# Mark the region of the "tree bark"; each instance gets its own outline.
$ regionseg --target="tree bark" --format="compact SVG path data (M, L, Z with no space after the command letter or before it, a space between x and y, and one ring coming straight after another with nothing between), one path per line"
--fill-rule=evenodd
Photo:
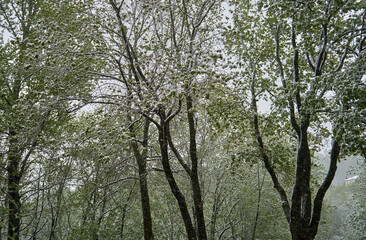
M20 185L21 175L19 167L20 166L21 158L17 144L18 144L16 131L12 129L9 132L9 143L8 164L9 164L7 169L8 173L8 187L7 192L8 200L8 240L19 240L20 232L20 210L21 206L20 195Z
M298 145L297 158L296 179L292 195L291 208L291 222L290 227L293 240L294 239L301 239L303 237L308 235L312 209L311 208L310 174L311 172L311 156L309 147L308 143L307 132L307 126L301 126L299 143Z
M191 96L187 95L186 99L187 105L187 114L189 126L190 140L190 155L192 166L191 177L191 181L193 193L195 211L195 215L197 223L197 231L198 239L202 240L206 240L207 238L203 208L203 204L201 191L198 173L198 160L197 151L196 134L196 130L194 117L193 106L193 101Z

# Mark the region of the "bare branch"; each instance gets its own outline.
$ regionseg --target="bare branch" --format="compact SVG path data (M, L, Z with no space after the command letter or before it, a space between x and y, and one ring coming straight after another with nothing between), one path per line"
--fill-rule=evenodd
M322 29L323 43L322 48L318 56L317 62L316 63L315 72L315 76L320 76L322 72L322 67L324 66L324 62L326 58L326 50L328 42L328 37L327 33L328 29L328 25L326 24L322 24L323 30Z
M348 50L346 47L345 50L341 60L338 66L335 71L336 72L340 71L342 68L348 52Z
M289 96L289 91L285 78L282 61L281 62L280 55L280 47L279 43L280 27L281 26L280 23L279 23L276 28L275 34L276 54L276 61L277 61L280 72L280 76L282 84L285 90L285 92L288 96L288 100L290 113L290 117L291 123L298 136L300 136L300 128L296 120L295 113L295 109L294 104L291 98L291 96Z
M190 168L186 162L185 162L183 158L179 152L176 148L172 140L171 134L170 132L170 128L168 128L168 132L167 135L168 139L168 143L171 149L179 162L185 170L187 173L187 174L191 176L192 172Z

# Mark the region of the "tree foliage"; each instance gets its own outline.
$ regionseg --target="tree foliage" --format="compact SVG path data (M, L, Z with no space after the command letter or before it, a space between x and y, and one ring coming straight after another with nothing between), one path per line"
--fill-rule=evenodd
M365 154L366 113L365 56L366 49L365 3L359 0L299 1L280 1L156 0L152 1L122 0L49 1L37 0L2 0L0 4L0 189L0 239L186 239L299 239L330 238L328 217L323 215L329 208L323 200L336 173L337 163L343 156ZM329 149L331 163L325 174L317 165L315 153ZM353 218L362 234L361 214L355 212ZM356 208L362 212L362 201L355 195Z

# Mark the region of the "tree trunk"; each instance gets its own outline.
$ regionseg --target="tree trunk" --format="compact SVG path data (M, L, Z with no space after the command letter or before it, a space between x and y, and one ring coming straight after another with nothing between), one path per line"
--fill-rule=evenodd
M331 155L330 160L330 164L327 175L326 176L322 184L318 190L315 197L314 202L312 217L310 225L310 233L309 233L314 239L317 233L321 215L322 205L324 197L332 182L334 178L337 169L337 165L338 159L340 152L340 147L337 141L335 139L332 144Z
M222 199L221 201L221 193L220 184L222 175L218 176L218 177L216 181L216 185L213 198L213 203L211 217L211 221L210 234L209 239L212 240L216 239L215 234L216 236L216 226L219 209L223 201Z
M308 143L307 132L307 123L305 126L301 126L297 156L297 160L296 179L294 188L292 196L291 207L291 222L290 227L293 240L294 239L309 239L310 224L312 212L311 194L310 185L311 163L311 156L309 147Z
M9 164L7 169L8 173L8 187L7 191L8 199L8 240L19 240L20 228L20 210L21 206L20 195L20 184L21 176L19 167L21 159L21 155L18 150L16 136L16 132L13 130L9 130L9 141L10 147L9 145L8 164Z
M154 239L152 227L152 222L150 206L149 194L148 192L147 179L146 162L140 162L138 167L139 171L139 178L140 188L141 200L143 216L144 234L144 239L146 240L150 240Z
M259 220L260 210L261 201L262 195L262 191L264 183L265 177L265 172L263 175L262 181L260 181L260 167L258 164L257 169L257 177L258 193L256 210L256 214L254 222L252 235L251 240L255 240L256 238L256 232Z
M148 135L150 122L146 117L144 129L143 149L141 154L136 140L132 140L132 147L134 154L136 160L138 165L139 183L140 187L141 203L143 216L144 236L144 240L150 240L154 239L153 231L152 226L152 222L150 204L150 200L148 190L147 177L146 162L148 142ZM131 124L130 130L131 134L135 135L134 130Z
M171 190L178 203L179 208L182 216L187 234L188 240L196 240L196 233L192 223L191 219L185 199L178 186L173 175L170 164L169 160L168 149L168 131L169 125L165 118L164 114L163 112L159 127L159 144L161 152L161 159L165 175L168 182Z
M192 166L191 177L191 181L193 193L195 211L195 215L197 223L197 234L199 240L206 240L207 238L203 208L203 204L201 191L199 179L198 174L198 162L196 138L196 132L193 109L193 101L190 95L187 95L186 99L187 103L187 113L189 126L190 140L190 155Z
M59 215L60 213L63 194L63 189L65 184L66 178L67 177L65 177L57 190L56 195L56 201L55 212L54 212L52 204L52 199L49 197L52 218L51 221L51 226L49 239L52 240L57 239L56 234L56 229L58 224L58 220L60 217Z
M120 233L119 232L120 239L124 239L124 231L126 215L127 211L128 203L130 200L133 194L135 186L135 182L133 186L131 189L127 198L125 202L127 202L123 205L122 210L122 216L121 220Z

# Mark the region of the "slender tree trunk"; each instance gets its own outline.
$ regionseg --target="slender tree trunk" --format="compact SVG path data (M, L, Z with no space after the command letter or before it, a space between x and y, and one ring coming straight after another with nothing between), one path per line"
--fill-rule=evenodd
M219 196L216 195L217 191L215 191L214 199L213 202L211 218L210 235L209 239L212 240L216 239L215 238L216 229L217 215L218 206Z
M327 175L326 176L322 184L318 190L314 199L314 203L312 217L310 225L310 229L309 234L312 238L310 239L314 239L317 233L320 221L322 207L323 199L333 180L337 169L337 165L338 159L340 152L340 147L337 141L335 139L332 144L331 155L330 160L330 164Z
M191 96L187 95L186 99L187 103L187 114L189 126L190 140L190 155L192 166L191 177L191 181L193 193L195 211L195 215L197 223L197 231L198 239L202 240L206 240L207 238L203 208L203 204L201 191L198 172L198 159L197 152L196 133L196 129L194 117L193 106L193 101Z
M265 177L265 172L263 175L262 181L260 181L260 167L258 164L257 174L257 178L258 192L257 205L256 214L253 227L253 231L252 235L251 240L255 240L256 232L259 220L260 211L261 199L262 195L262 191L264 183Z
M147 177L147 171L146 166L147 152L150 122L146 117L145 122L144 130L143 149L141 154L140 152L137 141L133 140L131 145L134 153L134 155L138 165L139 183L140 187L141 203L143 216L144 236L144 240L150 240L154 239L151 214L150 201L148 190ZM130 133L136 137L133 127L131 124L130 129Z
M252 97L251 102L251 107L253 111L253 122L254 130L259 148L264 165L270 176L274 185L274 187L277 191L281 199L282 204L282 208L286 217L288 224L291 225L291 213L290 204L288 200L286 191L281 185L272 165L269 156L267 155L262 136L259 126L258 112L256 94L256 70L254 69L252 74L251 93Z
M51 221L51 227L49 239L52 240L57 239L56 236L56 228L57 228L60 211L62 201L63 193L63 189L65 184L66 178L65 176L65 179L62 180L62 182L57 190L56 195L56 201L55 212L53 212L53 209L51 209L52 218ZM50 198L49 201L52 201ZM52 204L51 207L51 208L53 208Z
M125 203L122 208L122 213L121 224L120 231L119 235L121 239L124 239L124 231L125 221L127 210L128 203L130 200L134 191L135 184L134 184L130 191Z
M32 235L31 239L33 240L37 240L37 235L39 231L39 225L43 212L43 208L44 198L42 198L42 202L40 204L40 192L41 194L40 185L40 181L41 180L37 181L37 191L36 204L33 218L35 219L34 221ZM39 179L41 179L41 173L39 173ZM41 204L41 209L39 209L39 205Z
M217 178L217 180L214 195L212 210L211 217L211 221L210 234L209 239L212 240L217 239L215 238L216 232L216 226L218 214L219 209L222 202L223 202L220 197L221 197L221 195L220 184L222 175Z
M19 167L21 159L21 155L18 150L17 142L16 137L16 132L13 130L9 130L9 141L10 147L9 145L8 164L8 188L7 192L8 198L8 211L9 209L8 218L8 240L19 240L20 228L20 210L21 206L20 195L20 182L21 178L20 171Z
M55 216L52 216L51 223L51 228L50 233L49 240L53 240L56 239L56 235L55 230L57 224L57 220Z
M169 125L165 117L164 113L161 113L162 116L159 127L159 142L161 153L161 159L165 175L170 187L172 192L176 199L183 219L188 239L191 240L196 240L196 233L194 228L192 222L185 199L178 186L173 175L170 164L169 160L168 149L168 131Z

